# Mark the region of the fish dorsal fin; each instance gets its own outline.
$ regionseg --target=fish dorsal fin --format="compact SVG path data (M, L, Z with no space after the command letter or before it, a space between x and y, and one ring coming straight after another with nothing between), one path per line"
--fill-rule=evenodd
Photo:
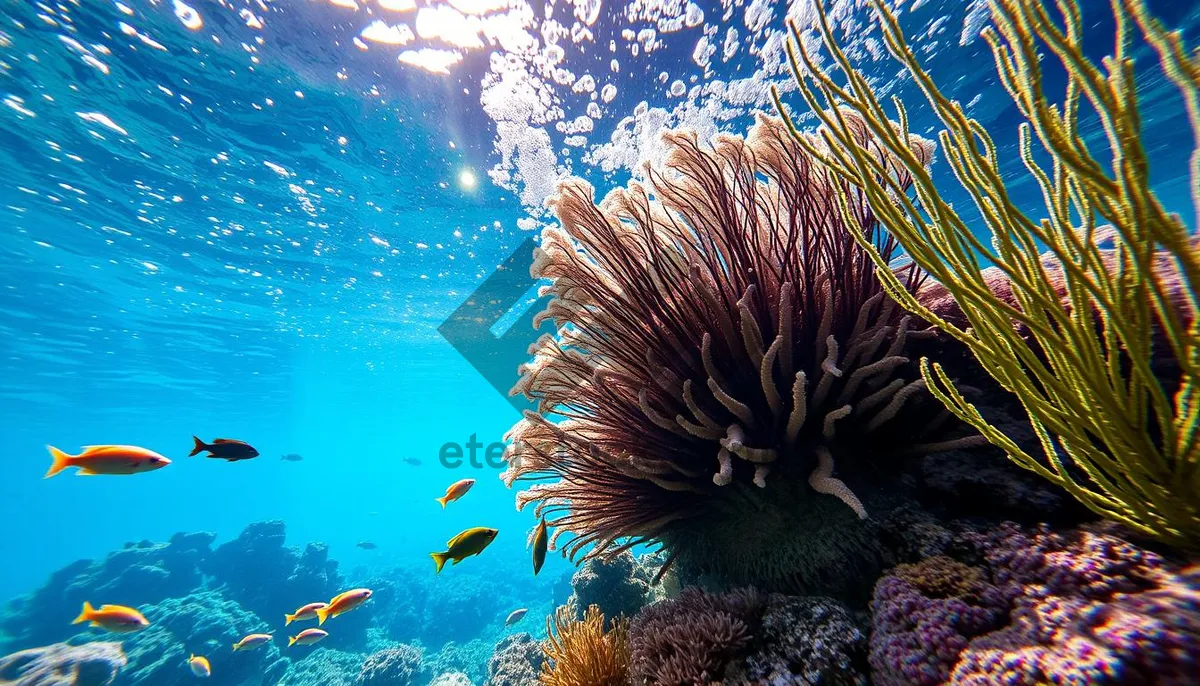
M215 438L212 442L213 444L226 443L235 443L240 442L233 439L219 438Z
M448 541L447 544L448 549L453 550L454 546L463 538L466 536L469 530L461 533L457 535Z

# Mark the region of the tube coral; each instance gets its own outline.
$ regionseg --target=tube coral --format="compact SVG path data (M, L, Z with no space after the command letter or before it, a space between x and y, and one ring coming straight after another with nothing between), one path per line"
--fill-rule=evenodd
M956 416L973 426L1018 464L1061 486L1098 514L1175 545L1200 546L1200 349L1196 289L1200 282L1200 250L1182 217L1168 213L1150 186L1147 155L1142 145L1138 90L1129 43L1138 32L1152 50L1166 79L1180 90L1194 136L1200 141L1200 58L1150 16L1143 0L1113 0L1117 38L1114 53L1097 65L1082 52L1082 14L1075 0L1060 0L1057 20L1039 0L991 0L993 27L985 32L1002 82L1026 121L1020 128L1020 155L1045 199L1046 218L1035 219L1022 212L1000 172L996 146L984 128L967 117L961 105L942 94L906 42L897 20L881 0L873 0L889 51L913 77L946 129L939 136L952 170L981 212L992 242L981 239L947 201L926 169L929 157L911 152L906 111L896 99L899 123L890 121L868 82L838 47L820 0L818 29L848 84L842 86L817 65L794 25L789 54L800 91L823 125L822 146L792 128L796 142L856 191L843 197L844 217L855 222L864 198L891 237L954 297L967 325L940 317L887 269L890 256L858 242L872 253L889 295L966 345L998 383L1019 398L1042 445L1043 458L1032 456L986 420L934 363L921 362L925 384ZM1045 64L1058 63L1066 72L1066 93L1062 103L1052 105L1043 88ZM1088 142L1080 129L1081 112L1096 116L1106 140ZM1200 210L1200 150L1192 153L1190 186L1196 211ZM878 162L881 147L901 169L900 174ZM1049 155L1049 167L1039 163L1035 143ZM997 290L994 270L1001 272L1006 287Z
M862 241L889 258L896 244L876 231L876 219L865 203L857 203L849 223L837 207L838 192L854 192L806 153L779 119L760 117L746 137L717 136L710 151L686 130L665 133L668 154L664 166L645 165L647 184L633 182L595 203L592 188L579 179L564 182L551 202L562 226L545 229L532 274L548 280L549 307L534 322L553 319L559 332L538 339L516 389L537 403L540 413L563 416L559 424L531 411L508 434L506 481L546 480L518 494L518 508L532 501L558 535L570 531L564 554L584 557L613 555L640 542L657 541L697 557L737 558L736 565L778 568L770 574L796 574L797 564L776 564L794 537L815 535L812 522L866 518L866 507L835 470L879 453L946 448L960 443L924 443L944 429L949 415L934 417L909 354L915 340L929 336L886 295ZM908 293L921 286L921 273L903 265L893 273ZM912 155L928 158L931 144L913 138ZM739 583L762 581L748 574Z

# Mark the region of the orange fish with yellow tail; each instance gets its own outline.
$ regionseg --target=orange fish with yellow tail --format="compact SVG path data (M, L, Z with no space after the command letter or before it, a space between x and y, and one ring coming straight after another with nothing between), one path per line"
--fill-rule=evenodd
M371 589L359 588L341 593L332 599L327 606L316 610L319 625L323 625L327 619L341 615L356 608L372 596Z
M441 504L444 509L448 503L459 499L465 495L471 488L475 484L476 480L471 478L467 478L458 481L448 487L444 496L434 499Z
M70 467L77 467L80 475L126 475L155 470L169 465L171 460L155 452L141 447L124 445L95 445L85 447L82 453L75 455L70 455L52 446L47 446L53 461L51 467L43 478L50 478Z
M150 623L140 612L133 608L117 605L103 605L98 609L93 607L89 602L85 602L81 614L71 623L78 624L87 622L93 627L98 627L116 633L132 633L146 628Z

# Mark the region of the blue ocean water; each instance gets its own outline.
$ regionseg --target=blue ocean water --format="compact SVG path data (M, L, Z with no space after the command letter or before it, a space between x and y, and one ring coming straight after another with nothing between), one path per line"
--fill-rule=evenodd
M550 216L541 205L557 180L571 173L591 180L601 194L638 174L638 161L656 154L655 137L666 126L743 133L757 111L770 111L768 85L788 86L781 53L783 17L807 17L807 3L724 0L720 3L485 0L404 3L397 0L138 0L62 3L0 0L0 433L6 442L0 478L0 602L37 590L55 570L80 558L100 558L133 540L165 541L177 532L213 532L219 546L256 521L283 520L291 546L323 541L349 584L406 569L397 583L430 586L458 573L519 582L511 605L547 609L573 565L552 553L542 574L532 580L527 539L536 517L514 509L514 494L487 463L447 468L438 458L447 444L495 444L521 415L479 370L480 358L537 297L526 291L500 323L480 321L470 360L437 330ZM1013 152L1016 114L994 77L990 55L978 34L986 2L912 0L894 3L939 81ZM1168 82L1145 80L1145 124L1157 187L1169 203L1188 208L1187 156L1193 144ZM174 460L168 469L130 477L43 478L49 443L69 452L105 443L143 445ZM484 554L436 576L427 556L464 528L497 527L501 533ZM866 2L839 2L838 21L856 28L856 53L884 83L896 75L867 19ZM238 464L187 456L194 436L246 439L263 455ZM1194 45L1200 30L1197 3L1157 0L1150 8ZM1083 0L1091 55L1110 51L1112 28L1106 0ZM433 499L462 477L478 479L469 496L443 510ZM930 113L913 106L913 129L932 136ZM1036 186L1017 180L1012 187L1036 204ZM527 628L539 633L544 612L530 614ZM899 79L892 90L909 99L913 86ZM1004 158L1016 180L1021 161L1011 153Z

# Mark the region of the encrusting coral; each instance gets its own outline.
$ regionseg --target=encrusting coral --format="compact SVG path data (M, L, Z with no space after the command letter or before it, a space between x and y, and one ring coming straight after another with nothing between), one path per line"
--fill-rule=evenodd
M542 645L546 660L542 664L540 681L546 686L623 686L629 683L630 655L628 637L628 620L621 618L613 619L609 630L605 631L605 617L597 606L590 606L583 614L583 619L576 619L576 609L569 604L559 607L552 617L547 618L547 638Z
M875 589L870 659L874 681L882 686L916 686L1005 684L1031 686L1047 683L1127 684L1190 684L1200 668L1200 570L1177 571L1163 558L1130 542L1103 527L1058 533L1041 526L1028 531L1008 522L989 532L964 534L963 548L979 559L977 567L939 556L911 565L901 565L880 580Z
M1140 33L1167 81L1179 88L1193 134L1200 139L1200 57L1150 15L1144 0L1113 0L1117 37L1114 53L1098 65L1084 54L1082 9L1074 0L1057 2L1058 19L1038 0L992 0L993 27L985 31L1001 81L1026 121L1020 128L1020 156L1045 198L1045 218L1027 216L1001 173L997 147L985 129L967 116L962 105L943 95L906 41L896 17L881 0L873 0L887 48L920 87L945 129L939 137L952 170L981 213L992 240L983 239L943 195L927 170L929 155L912 151L906 111L896 100L899 123L891 122L868 81L839 48L820 0L817 27L847 83L842 86L817 64L795 26L789 52L799 90L824 127L820 140L792 129L796 141L855 192L842 194L843 216L856 222L864 198L890 236L956 300L962 321L940 317L887 268L890 256L859 241L873 255L889 295L966 345L1001 386L1018 396L1042 445L1042 460L1030 454L984 418L936 364L922 363L923 378L932 393L1018 463L1066 489L1094 512L1175 545L1200 547L1200 401L1200 324L1196 317L1200 267L1197 239L1182 217L1168 212L1152 189L1139 109L1139 84L1132 59L1131 38ZM1044 90L1046 69L1062 67L1066 76L1065 99L1053 105ZM1196 149L1189 172L1194 209L1200 213L1200 151ZM1080 121L1094 115L1104 140L1087 141ZM880 164L881 149L894 166Z
M532 411L508 433L506 481L545 480L518 494L518 508L532 501L558 535L570 532L563 554L573 557L609 557L641 542L658 541L672 553L711 565L737 582L785 586L811 566L838 567L824 553L808 554L805 546L838 545L864 549L851 531L816 533L828 525L848 529L869 512L846 481L858 465L905 451L930 451L969 443L979 437L939 442L953 417L927 401L910 352L918 339L932 335L888 298L861 239L890 257L895 243L875 232L875 219L865 204L859 204L853 229L837 209L837 180L796 143L781 120L761 116L745 138L721 135L706 150L691 132L666 132L667 156L662 168L646 165L647 182L616 189L597 205L591 187L581 180L564 181L551 203L562 225L544 230L532 274L548 280L549 307L536 321L553 318L559 330L538 340L515 390L535 401L541 413L562 416L558 424ZM899 266L894 275L912 292L921 285L920 271ZM912 155L929 156L929 144L914 139Z

